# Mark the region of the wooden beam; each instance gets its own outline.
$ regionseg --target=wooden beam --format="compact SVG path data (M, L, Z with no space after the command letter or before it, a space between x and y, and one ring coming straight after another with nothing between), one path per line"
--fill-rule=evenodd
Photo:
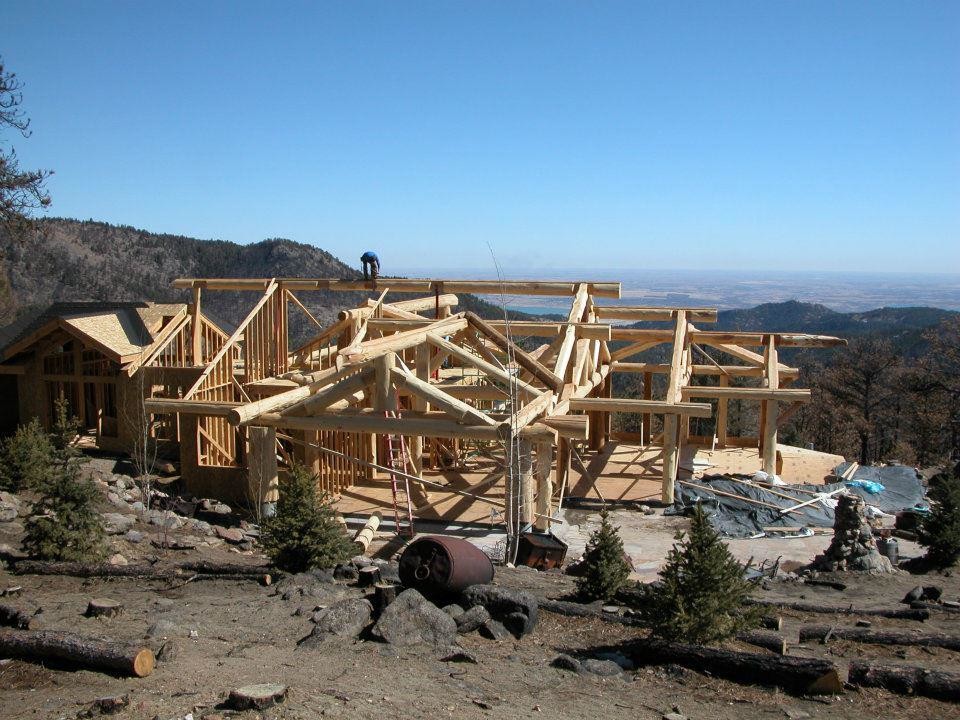
M453 280L380 278L380 285L389 283L392 292L428 294L435 293L453 293L564 296L574 296L579 282L522 280ZM181 278L173 281L172 287L181 289L186 288L201 287L208 290L263 291L273 279L197 278ZM374 290L374 283L370 281L316 278L278 278L289 290L300 291L320 290L352 292ZM590 294L596 297L620 298L620 282L586 282Z
M570 411L592 411L637 413L670 414L697 417L712 417L712 406L705 403L674 402L650 400L611 398L572 398L569 402Z
M567 380L567 371L577 339L575 329L568 324L564 332L564 339L559 349L553 371L556 376ZM568 323L575 323L581 321L589 297L586 286L581 284L573 301L568 316Z
M426 339L428 343L440 349L464 363L479 370L491 378L508 385L514 382L520 391L534 397L540 394L540 390L512 375L506 371L486 361L450 342L435 333L428 333Z
M516 362L531 373L534 377L542 382L549 388L555 392L561 392L564 384L563 380L538 361L533 358L521 348L511 343L500 333L474 313L466 312L466 318L470 325L491 340L505 352L511 351Z
M229 417L231 412L240 406L241 403L221 401L195 401L166 398L152 398L143 400L144 411L154 414L171 414L175 413L191 415L197 415L213 417Z
M428 382L422 380L398 368L392 368L392 380L399 386L405 387L414 394L419 396L428 401L431 405L440 409L450 416L459 424L497 425L493 419L471 406L438 390Z
M778 404L776 399L766 401L764 421L762 430L763 446L763 471L773 475L777 473L776 463ZM776 339L775 335L768 335L765 351L765 370L767 386L771 392L778 392L780 384L778 368L778 357Z
M615 349L610 352L611 361L620 361L637 354L643 352L667 341L643 341L632 343L624 347Z
M390 336L365 341L358 346L343 349L339 352L351 364L361 363L376 357L389 353L395 353L415 346L426 341L428 333L435 333L439 335L453 334L467 328L467 320L458 314L435 322L422 328L399 333Z
M368 409L357 411L339 411L310 416L295 416L267 413L257 418L258 425L299 430L340 430L348 432L401 434L406 436L419 435L425 437L458 438L470 438L482 440L499 440L496 424L462 425L455 422L445 413L431 413L429 418L407 413L399 418L383 417L383 411Z
M625 321L674 321L677 310L682 310L686 312L688 320L692 321L713 322L717 321L717 309L702 307L658 307L636 306L608 306L594 305L594 312L598 318L603 319Z
M552 478L553 448L554 444L549 441L541 441L536 443L536 464L534 472L536 481L536 516L535 525L536 529L542 532L547 532L550 528L549 518L553 515L552 507L553 485Z
M192 288L192 303L190 308L191 330L191 350L194 365L202 365L202 345L201 340L202 336L201 309L201 287Z
M666 400L672 404L681 401L681 391L688 378L685 365L687 358L686 346L687 342L687 319L685 311L679 310L676 314L676 318L673 339L673 347L670 372L666 394ZM678 415L670 413L664 416L664 453L661 497L664 504L674 504L674 483L676 479L679 462L678 429Z
M753 377L764 377L764 369L760 367L733 365L722 365L718 366L703 364L696 364L691 367L692 375L704 376ZM642 373L651 372L655 374L669 374L671 365L665 364L628 362L614 360L611 364L611 371L625 373ZM780 364L779 371L781 378L797 378L800 373L799 369Z
M687 386L682 389L682 397L685 401L690 398L721 398L764 401L772 400L787 402L806 402L810 400L812 392L808 389L796 388L782 388L778 389L762 388L699 386Z
M548 413L555 403L555 396L551 392L546 392L541 394L516 411L504 424L509 426L516 433L531 423L538 417L544 413Z
M279 411L285 414L312 414L322 412L335 403L350 398L356 393L364 390L374 383L376 378L376 373L373 367L367 367L362 369L357 373L345 376L338 372L337 376L342 378L332 384L326 386L303 400L287 406ZM248 423L259 424L259 418L247 420Z

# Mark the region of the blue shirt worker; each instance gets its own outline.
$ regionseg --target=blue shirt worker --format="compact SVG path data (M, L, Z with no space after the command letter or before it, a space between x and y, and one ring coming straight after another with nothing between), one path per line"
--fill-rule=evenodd
M380 269L378 256L373 251L367 251L360 257L365 281L373 278L374 282L378 278Z

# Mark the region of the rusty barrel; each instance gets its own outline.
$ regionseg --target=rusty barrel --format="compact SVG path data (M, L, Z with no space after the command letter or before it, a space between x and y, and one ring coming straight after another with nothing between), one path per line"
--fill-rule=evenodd
M440 594L457 593L472 585L489 583L493 580L494 571L492 562L480 549L463 539L440 536L428 536L416 540L405 549L399 560L399 575L403 586L414 588L424 594Z

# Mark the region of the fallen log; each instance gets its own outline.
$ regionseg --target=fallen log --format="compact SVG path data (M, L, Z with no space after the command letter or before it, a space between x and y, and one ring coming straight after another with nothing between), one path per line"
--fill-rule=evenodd
M914 666L877 664L860 661L852 661L849 667L849 683L863 687L873 687L885 689L898 694L923 696L951 702L960 701L960 674L951 673Z
M872 630L868 628L848 627L838 627L823 625L805 625L800 628L799 637L801 643L809 641L826 641L827 637L848 640L869 644L941 647L953 650L960 650L960 636L940 633L915 633L902 631L882 630Z
M781 616L762 616L760 623L762 627L768 630L782 631L783 627L783 620Z
M0 656L23 659L34 662L58 661L87 668L140 677L146 677L152 673L155 663L154 653L148 648L92 639L64 632L0 629Z
M35 620L35 614L25 612L9 605L0 604L0 625L13 627L21 629L29 629L31 625Z
M741 642L766 649L779 655L785 655L787 651L787 643L785 638L781 635L777 633L764 630L754 630L741 633L736 635L736 639Z
M910 608L914 609L931 610L957 614L960 613L960 607L953 607L937 603L933 603L924 601L912 601L910 604Z
M742 684L760 684L780 687L789 692L800 694L833 694L841 692L843 687L836 666L828 660L799 658L765 654L730 651L719 648L651 640L640 640L625 644L621 649L638 665L665 664L676 664L695 671L704 672Z
M138 565L116 566L105 564L88 564L73 562L48 562L29 560L22 560L13 565L13 572L22 575L55 575L90 578L95 577L122 577L144 579L176 579L188 574L201 578L236 579L255 579L264 584L269 585L271 581L270 568L266 566L254 566L227 563L189 562L173 566L159 567L152 565Z
M910 609L906 610L900 609L889 610L885 609L870 609L856 608L852 606L837 606L795 601L777 601L749 599L744 604L762 607L789 609L801 612L824 614L837 614L879 616L890 618L923 621L930 618L929 610L924 609Z
M572 617L591 617L606 622L630 626L643 626L639 618L621 615L616 613L604 613L601 607L568 601L543 599L539 601L539 608L557 614Z

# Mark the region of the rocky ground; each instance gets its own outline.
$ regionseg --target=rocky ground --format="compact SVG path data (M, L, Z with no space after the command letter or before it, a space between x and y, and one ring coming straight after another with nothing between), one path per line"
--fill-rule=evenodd
M99 716L106 709L97 698L121 697L127 700L113 718L259 717L282 718L411 716L471 718L533 716L576 718L623 716L642 718L960 718L960 705L851 686L836 696L796 697L771 688L736 684L674 666L635 668L626 645L645 631L608 619L629 615L625 607L595 608L592 617L568 617L537 607L543 600L570 598L575 580L563 573L497 568L493 588L482 588L439 608L411 591L404 592L378 617L368 590L357 587L358 566L372 561L359 559L356 566L280 578L268 587L250 580L220 580L186 574L172 579L88 578L15 574L0 568L0 594L19 586L0 601L37 614L38 627L145 645L157 651L157 668L142 680L14 660L0 661L0 718L70 718ZM103 484L113 563L170 567L184 560L259 564L265 561L256 548L257 529L213 503L146 512L126 480L96 462L89 469ZM845 627L869 621L872 628L956 632L960 615L935 610L924 623L866 615L827 615L783 609L784 631L792 656L831 658L844 672L849 660L868 659L960 672L960 653L939 648L868 645L847 641L799 644L797 634L801 623L825 623ZM845 572L818 575L814 584L786 572L765 581L757 596L764 600L879 609L905 608L902 598L916 585L938 585L946 601L960 600L960 580L952 575L871 575ZM225 706L230 690L255 683L275 683L288 688L285 702L265 710L234 711ZM22 529L23 499L0 495L0 540L7 555L16 551ZM86 617L88 602L97 597L123 603L123 613L111 618ZM396 580L396 563L377 560L383 579ZM729 648L758 651L733 641Z

